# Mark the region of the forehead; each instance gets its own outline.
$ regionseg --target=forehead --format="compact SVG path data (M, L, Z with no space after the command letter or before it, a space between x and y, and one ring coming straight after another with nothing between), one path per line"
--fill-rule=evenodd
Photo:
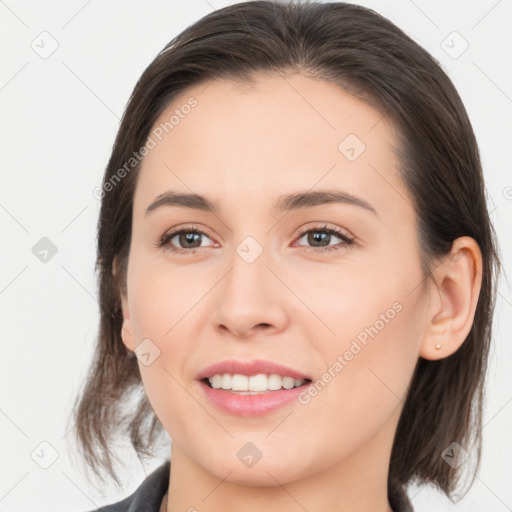
M151 132L155 145L143 159L134 202L146 204L168 188L220 198L246 196L247 200L259 202L259 197L271 197L274 190L280 194L302 189L338 187L351 193L372 197L377 204L397 198L397 160L393 148L396 143L394 127L381 112L352 96L336 84L306 77L300 74L286 75L257 75L253 83L241 83L224 80L216 80L189 87L173 99L156 121Z

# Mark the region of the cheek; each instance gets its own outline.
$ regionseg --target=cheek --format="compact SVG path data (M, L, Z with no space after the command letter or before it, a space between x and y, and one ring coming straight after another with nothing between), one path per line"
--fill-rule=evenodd
M386 421L396 407L402 405L417 361L423 326L423 313L421 287L417 287L411 294L414 284L421 281L419 269L402 267L402 274L394 267L386 263L387 272L380 273L378 267L366 272L348 272L335 288L323 278L318 280L314 295L311 291L309 299L315 306L315 313L323 322L314 321L315 329L310 325L307 336L313 349L322 361L324 372L312 391L303 397L309 417L325 417L327 412L323 408L327 407L336 427L331 431L334 436L337 429L355 436L363 436L372 432ZM365 425L359 433L352 430L360 421L359 426ZM324 330L322 323L329 328Z
M376 411L396 405L405 398L405 393L418 356L418 333L415 327L413 309L396 300L391 306L372 311L372 316L363 323L351 325L352 336L344 337L339 346L334 360L340 361L341 365L336 367L341 378L338 381L339 389L353 405L355 414L360 410L372 409ZM365 399L362 401L356 400L356 396Z
M327 465L348 456L370 441L379 432L387 429L397 417L405 401L408 386L417 361L417 329L410 324L414 317L414 309L408 304L402 304L402 310L366 304L366 315L359 315L356 322L349 316L336 324L339 330L354 333L340 336L335 344L326 342L321 351L326 364L324 372L303 395L295 417L296 422L290 426L289 435L293 436L293 432L300 432L305 422L308 428L301 433L300 448L305 458L313 460L322 452ZM387 323L379 316L380 312L387 316ZM317 431L318 435L310 436L307 431Z
M193 310L205 295L206 286L195 286L190 279L196 279L188 273L172 271L168 265L164 268L160 265L138 267L134 264L129 283L131 321L137 344L141 344L149 354L149 361L139 358L139 369L146 393L155 413L171 436L173 431L172 427L176 425L176 418L184 418L184 410L190 409L190 396L183 386L189 386L194 374L187 366L196 347L190 341L198 337L194 334L201 329Z
M389 365L391 377L393 367L404 364L407 368L418 357L419 343L424 325L424 296L420 284L422 280L421 270L412 250L407 255L394 250L380 252L372 262L364 261L354 262L350 265L334 267L318 278L313 292L310 291L309 303L314 305L314 311L328 329L319 349L328 354L331 362L340 354L346 354L348 362L357 361L365 366L361 372L367 377L371 367L379 368L386 373ZM301 291L306 294L306 287Z
M131 296L130 311L135 332L139 339L148 338L159 340L163 343L168 339L176 337L174 333L178 330L182 331L184 326L192 315L194 306L199 303L209 289L205 284L201 284L201 279L192 273L171 267L168 263L151 265L150 262L144 266L137 267L134 262L134 269L129 291Z

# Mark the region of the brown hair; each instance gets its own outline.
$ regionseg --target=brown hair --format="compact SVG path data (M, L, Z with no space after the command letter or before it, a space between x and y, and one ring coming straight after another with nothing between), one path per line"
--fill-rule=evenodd
M112 462L111 440L127 434L137 454L152 455L150 450L163 430L144 393L136 357L127 350L121 339L122 315L119 291L126 286L126 272L131 236L133 200L139 164L119 176L119 171L146 142L155 121L172 100L189 86L220 77L237 82L249 81L256 73L297 72L334 83L377 108L394 122L400 137L400 174L413 200L426 287L439 258L449 253L453 240L464 235L474 238L481 249L483 261L481 290L471 330L462 346L453 355L436 361L419 358L399 422L391 454L388 480L402 486L413 481L433 484L450 496L460 478L459 469L451 468L440 455L454 440L467 449L473 441L479 466L481 450L482 398L495 302L496 279L501 268L495 232L490 221L478 148L468 116L456 89L436 61L429 54L390 21L370 9L345 3L316 3L298 4L264 1L251 1L228 6L205 16L173 39L145 70L134 89L121 122L104 177L99 221L96 270L99 274L100 329L93 361L82 392L75 402L76 437L83 457L99 478L103 468L119 484ZM136 405L123 414L120 407L138 392ZM119 273L113 274L114 257L119 263Z

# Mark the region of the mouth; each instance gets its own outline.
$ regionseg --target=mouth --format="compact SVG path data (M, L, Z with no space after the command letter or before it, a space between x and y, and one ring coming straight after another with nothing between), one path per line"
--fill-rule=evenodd
M259 359L247 361L233 359L221 361L202 369L196 379L205 398L218 409L233 416L253 417L266 415L283 407L292 405L296 400L312 382L311 376L293 368L285 366L273 361Z
M291 377L282 377L276 374L258 374L253 376L222 374L217 374L210 377L206 377L201 380L208 388L230 393L242 395L252 395L265 394L271 392L295 389L307 386L312 382L310 378L299 379L295 379Z
M258 374L250 377L243 375L233 375L234 379L229 383L230 374L216 375L198 380L204 397L213 405L221 411L235 417L261 417L287 406L292 406L296 403L298 398L312 382L310 378L289 381L275 374L268 375ZM253 379L251 386L248 383L249 378ZM255 390L260 382L259 388L267 388ZM223 380L219 386L221 376ZM245 389L231 389L235 387ZM272 386L276 389L267 389ZM222 385L227 388L223 390ZM226 383L223 382L226 377Z

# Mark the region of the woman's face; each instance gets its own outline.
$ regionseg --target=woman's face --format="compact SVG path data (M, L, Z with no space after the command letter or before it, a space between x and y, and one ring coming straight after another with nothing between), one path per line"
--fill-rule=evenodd
M396 426L420 351L425 320L425 300L412 201L399 179L393 128L382 114L332 84L297 75L260 77L252 88L219 80L191 88L173 100L154 126L138 178L133 207L133 227L127 278L127 295L123 297L123 342L137 353L144 386L152 407L178 450L196 469L237 484L286 483L337 467L386 469ZM297 390L268 391L254 396L231 392L221 386L276 382L287 387L291 379L247 378L262 373L293 377L293 372L311 379ZM237 374L248 377L216 377L215 391L200 380L208 366L228 361L249 362L256 360L276 363L288 369L228 367L205 373ZM200 207L199 200L157 200L170 193L202 196L213 208ZM302 199L284 198L306 193ZM343 200L343 193L358 200ZM158 242L172 232L161 247Z

